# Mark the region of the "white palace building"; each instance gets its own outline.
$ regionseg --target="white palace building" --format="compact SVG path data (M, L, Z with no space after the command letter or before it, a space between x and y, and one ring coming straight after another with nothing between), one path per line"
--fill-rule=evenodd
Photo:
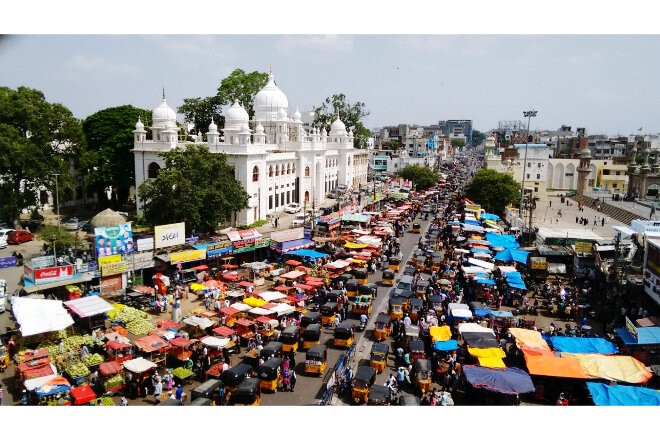
M137 189L146 179L156 177L160 169L164 167L164 160L158 154L191 144L208 146L210 152L225 153L229 165L235 168L235 177L250 195L249 208L238 213L231 221L237 226L248 225L269 215L282 212L284 205L292 202L307 203L308 210L323 203L328 192L340 184L356 189L367 182L368 160L367 150L355 149L353 131L347 131L344 123L337 118L331 125L329 134L324 128L305 128L299 111L289 114L287 97L278 87L271 72L266 85L254 96L254 118L250 121L247 111L236 101L225 113L225 128L220 131L214 121L208 126L207 142L203 142L200 135L195 142L179 142L179 128L176 122L176 113L168 105L165 99L152 113L151 139L139 119L134 130L134 153L136 184ZM142 213L142 202L137 198L137 211Z

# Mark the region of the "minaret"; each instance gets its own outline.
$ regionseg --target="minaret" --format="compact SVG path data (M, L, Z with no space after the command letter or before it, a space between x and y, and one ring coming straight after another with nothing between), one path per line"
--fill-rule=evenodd
M581 151L580 156L580 160L579 165L576 170L577 170L578 175L577 190L577 194L583 194L588 184L588 177L591 170L590 169L591 154L589 149L586 145L585 148Z

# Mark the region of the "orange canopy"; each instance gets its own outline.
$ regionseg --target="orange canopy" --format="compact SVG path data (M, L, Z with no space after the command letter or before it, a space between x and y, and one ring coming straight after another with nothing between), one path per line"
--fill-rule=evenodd
M578 361L574 359L557 357L552 351L536 349L529 350L523 346L522 351L525 358L527 369L531 375L537 375L555 377L586 379L589 377L584 370Z

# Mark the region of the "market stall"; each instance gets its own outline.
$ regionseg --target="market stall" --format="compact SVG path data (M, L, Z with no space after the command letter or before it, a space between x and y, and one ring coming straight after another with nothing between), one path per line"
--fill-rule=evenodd
M116 361L103 362L99 367L100 381L106 393L113 393L122 390L125 386L125 381L122 364Z
M141 355L143 359L147 360L157 365L165 366L167 355L172 346L169 342L157 336L152 335L149 335L136 339L134 343L137 349L138 355Z
M95 329L104 327L106 318L106 313L113 310L113 306L103 298L93 295L84 297L64 302L64 306L71 311L75 322L80 326L90 331Z
M84 385L79 387L74 387L69 390L71 401L76 406L89 404L97 398L95 393L92 388L88 385Z
M149 380L153 372L158 366L157 364L141 357L140 357L123 362L123 365L127 387L128 396L132 399L136 398L138 395L138 386L146 380Z

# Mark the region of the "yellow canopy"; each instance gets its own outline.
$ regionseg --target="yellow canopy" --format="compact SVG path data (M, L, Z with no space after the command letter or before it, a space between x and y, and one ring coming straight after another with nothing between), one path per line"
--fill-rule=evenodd
M193 283L190 285L190 289L194 291L196 291L204 289L206 287L202 284L198 283Z
M490 368L506 368L506 366L503 361L502 359L493 357L483 357L477 359L480 366Z
M370 245L367 243L361 243L349 242L347 241L343 246L349 249L362 249L367 247Z
M550 350L550 349L546 342L542 337L540 332L533 330L512 327L507 330L516 338L516 346L521 347L523 346L533 348L538 348L546 350Z
M484 358L505 358L506 355L502 348L498 347L480 348L472 348L468 347L468 351L470 355L479 359Z
M441 326L429 326L429 333L433 342L442 341L446 341L451 339L451 329L448 325Z
M260 307L268 303L268 301L266 301L260 298L254 297L250 297L248 298L244 298L242 302L252 307Z
M640 383L646 383L653 375L642 362L630 356L619 355L587 354L561 353L562 358L569 358L576 359L588 375L594 377L623 382L639 384Z

